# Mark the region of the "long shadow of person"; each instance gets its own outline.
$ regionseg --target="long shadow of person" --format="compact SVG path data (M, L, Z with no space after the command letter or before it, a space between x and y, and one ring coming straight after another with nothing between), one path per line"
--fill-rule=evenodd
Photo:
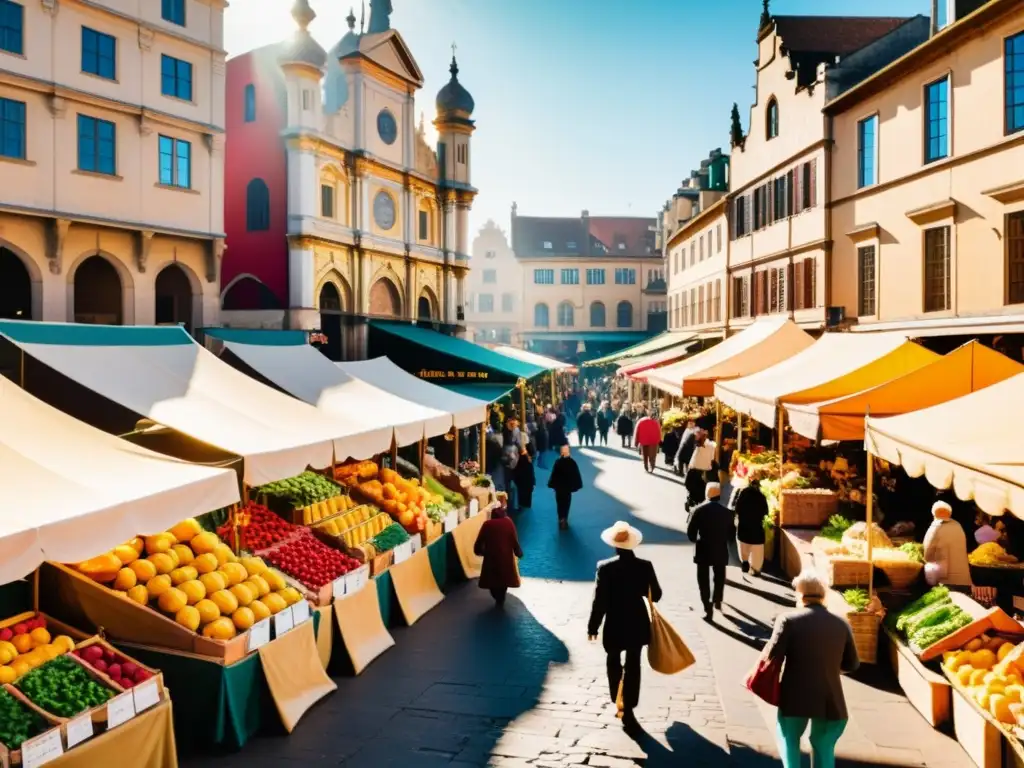
M777 762L771 757L742 746L733 746L727 751L720 745L710 740L687 724L676 722L669 727L665 735L667 746L642 729L635 729L630 736L647 755L644 765L648 768L676 768L683 765L695 768L732 765L754 768L777 766Z

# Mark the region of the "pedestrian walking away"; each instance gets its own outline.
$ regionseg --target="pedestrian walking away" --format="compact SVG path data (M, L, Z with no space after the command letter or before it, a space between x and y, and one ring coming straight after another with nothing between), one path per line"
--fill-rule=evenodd
M494 509L491 519L485 521L481 527L474 545L474 553L483 559L478 585L482 589L489 590L499 608L504 605L508 589L520 587L521 582L516 558L522 558L523 554L519 541L516 526L503 509L499 507Z
M607 655L606 667L611 701L622 704L618 714L627 729L635 729L638 725L633 712L639 701L641 677L640 663L642 650L651 640L650 622L644 598L657 603L663 595L652 562L636 557L635 550L642 541L642 532L621 520L601 533L602 540L616 550L616 557L598 563L595 591L588 629L588 639L595 640L603 621L602 643Z
M694 560L697 566L697 577L699 593L705 613L705 621L712 621L714 609L722 610L727 562L729 558L729 542L733 536L733 513L719 502L720 484L708 483L706 487L706 501L694 509L687 530L688 539L696 544ZM711 581L712 574L714 578L714 587L712 592Z
M620 435L622 447L626 448L630 448L632 444L632 440L634 429L633 421L629 413L628 407L623 407L618 419L616 426L616 432Z
M515 485L518 490L519 509L532 509L532 497L536 482L534 463L535 451L532 443L528 443L522 450L513 472Z
M645 470L652 474L656 469L658 450L661 440L661 427L659 421L643 412L636 425L634 437L635 444L640 448Z
M804 571L793 580L793 588L797 592L800 608L777 617L772 637L762 654L763 659L783 663L777 717L777 736L784 768L801 768L800 741L809 724L813 768L835 768L835 744L846 728L848 716L840 673L855 671L860 664L850 626L844 619L831 613L824 605L826 586L814 571Z
M616 419L615 414L608 403L604 401L600 408L597 417L597 428L600 439L600 444L604 446L608 446L608 434L613 426Z
M713 473L718 469L715 459L716 443L708 437L708 431L698 428L694 436L694 446L688 461L686 475L684 483L688 493L687 505L689 509L701 503L705 496L705 486L708 475Z
M576 418L579 441L581 446L586 445L593 446L595 441L596 429L595 417L589 403L585 403Z
M570 454L570 447L564 444L561 448L561 455L555 462L549 476L548 485L555 493L559 529L564 530L568 528L568 520L572 497L572 494L582 489L582 480L578 465Z
M765 537L764 521L769 512L767 501L760 489L760 480L754 479L745 487L739 489L734 497L734 508L737 519L737 539L742 571L746 573L750 572L755 576L759 576L763 563L764 555Z
M685 475L692 454L695 447L696 429L694 421L691 419L687 423L685 428L681 436L679 447L674 459L676 471L681 475Z

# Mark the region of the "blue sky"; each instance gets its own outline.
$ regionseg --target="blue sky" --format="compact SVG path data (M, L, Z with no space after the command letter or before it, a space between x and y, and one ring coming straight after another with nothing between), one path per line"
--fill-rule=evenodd
M490 217L506 228L513 200L524 215L578 215L584 207L594 215L654 215L691 169L716 146L728 150L729 110L738 101L744 121L753 95L756 28L762 6L757 0L393 0L392 25L403 35L426 78L416 106L431 121L435 94L448 79L452 42L456 42L461 81L475 97L477 129L473 139L473 184L480 190L471 218L472 234ZM295 26L289 15L292 0L233 0L226 17L226 46L230 56L283 38ZM929 13L929 0L772 0L772 13L906 16ZM344 34L350 3L343 0L308 0L319 16L309 29L326 49Z

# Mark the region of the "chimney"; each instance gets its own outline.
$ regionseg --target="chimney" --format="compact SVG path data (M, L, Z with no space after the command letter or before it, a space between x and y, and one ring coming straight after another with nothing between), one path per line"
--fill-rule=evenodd
M581 211L581 218L585 219L589 218L589 211L585 209Z
M940 5L944 0L931 0L930 38L931 37L935 36L939 30L939 19L938 17Z
M517 214L517 203L513 201L511 208L511 216L512 218L516 218Z

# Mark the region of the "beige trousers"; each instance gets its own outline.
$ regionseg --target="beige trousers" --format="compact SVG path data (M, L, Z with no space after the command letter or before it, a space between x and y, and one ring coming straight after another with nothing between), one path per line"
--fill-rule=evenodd
M738 549L741 562L749 562L751 570L755 572L760 572L763 566L764 552L764 544L748 544L738 541Z

